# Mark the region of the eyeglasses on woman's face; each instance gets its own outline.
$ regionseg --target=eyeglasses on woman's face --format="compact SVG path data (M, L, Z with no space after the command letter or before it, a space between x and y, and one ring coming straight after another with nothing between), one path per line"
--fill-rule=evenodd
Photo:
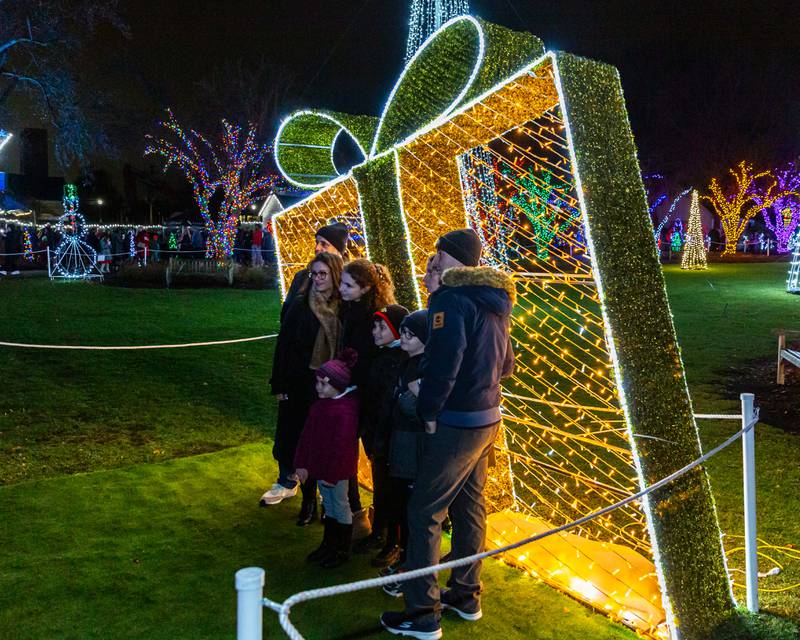
M322 271L313 271L309 272L309 279L319 281L326 281L329 275L329 271L320 270Z
M407 340L411 340L415 338L417 336L406 328L402 328L400 331L400 335Z

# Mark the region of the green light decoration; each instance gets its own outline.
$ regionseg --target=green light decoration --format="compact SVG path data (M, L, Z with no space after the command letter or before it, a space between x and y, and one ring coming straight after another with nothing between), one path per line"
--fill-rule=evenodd
M676 253L680 252L682 247L682 240L680 234L677 229L673 229L671 236L670 246L672 251Z
M168 242L168 248L171 250L177 250L178 248L177 235L173 230L170 234Z
M505 165L502 170L503 174L513 181L517 193L511 197L511 203L524 213L531 225L537 250L537 258L547 260L550 256L549 246L555 237L563 230L569 228L579 215L579 211L564 204L565 199L564 195L574 188L570 185L558 182L550 171L544 170L541 177L537 177L532 171L519 175L514 174L509 166Z

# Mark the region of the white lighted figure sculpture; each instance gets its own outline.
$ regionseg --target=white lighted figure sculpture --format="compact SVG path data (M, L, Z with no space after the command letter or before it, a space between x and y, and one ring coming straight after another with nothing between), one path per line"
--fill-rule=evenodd
M97 255L93 248L84 240L88 232L85 219L78 211L78 205L77 186L68 183L64 188L63 204L65 212L58 220L58 230L62 237L60 242L56 249L52 272L52 276L72 279L81 278L102 277L97 267Z

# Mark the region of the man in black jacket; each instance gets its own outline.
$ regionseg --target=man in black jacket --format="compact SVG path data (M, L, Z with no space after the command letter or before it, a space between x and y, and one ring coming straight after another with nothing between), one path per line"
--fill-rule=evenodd
M486 530L484 489L488 473L488 458L496 439L500 423L501 379L512 374L514 362L509 333L515 290L510 276L488 267L478 267L481 254L480 240L472 229L461 229L442 236L437 243L437 261L442 273L442 286L429 298L429 335L422 364L423 376L418 399L418 412L426 424L427 437L408 511L410 537L404 569L411 570L438 564L440 556L441 525L448 511L453 525L452 558L456 559L484 551ZM440 616L442 608L452 610L465 620L480 619L480 562L469 566L453 569L447 589L440 592L435 575L400 583L405 600L405 612L385 612L381 618L382 625L394 633L426 640L441 638ZM387 592L399 595L398 590L388 586Z

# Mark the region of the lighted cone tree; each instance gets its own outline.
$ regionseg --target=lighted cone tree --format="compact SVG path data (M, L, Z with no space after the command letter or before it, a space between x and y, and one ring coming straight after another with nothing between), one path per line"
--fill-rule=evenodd
M213 145L205 136L194 130L185 131L174 117L172 110L167 110L168 118L159 124L170 134L171 139L146 136L151 142L145 150L145 154L161 155L165 160L164 171L173 166L181 170L192 187L195 200L209 234L206 256L217 260L226 259L232 255L237 222L240 214L257 197L264 194L275 182L275 176L264 172L264 162L271 150L270 146L256 143L256 128L252 124L246 132L223 119L220 145ZM217 212L212 206L212 198L219 189L222 193L222 199Z
M707 269L707 260L700 212L698 191L693 190L685 245L681 263L681 268L691 270L702 270Z
M730 196L726 195L718 179L714 177L709 186L710 195L704 197L714 208L720 218L725 235L725 247L722 256L735 255L737 243L750 220L763 210L772 206L778 199L792 194L792 190L781 190L771 171L767 170L755 173L751 164L743 161L736 168L729 171L734 180L734 187Z

